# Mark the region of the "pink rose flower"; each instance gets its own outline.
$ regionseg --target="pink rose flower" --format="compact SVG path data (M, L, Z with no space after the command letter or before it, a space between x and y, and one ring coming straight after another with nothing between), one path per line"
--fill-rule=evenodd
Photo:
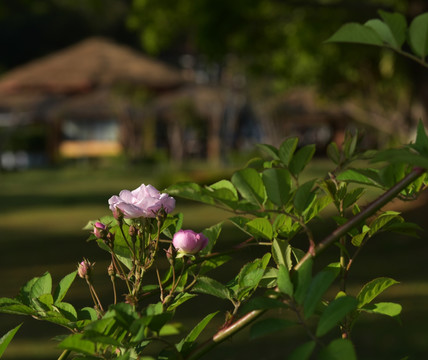
M147 185L142 184L140 187L132 191L126 190L122 190L119 194L119 196L114 195L109 200L109 207L113 214L117 213L118 208L125 218L130 218L130 219L142 217L154 218L162 208L167 213L172 212L175 207L175 199L167 194L165 193L160 193L156 188L151 185Z
M191 230L180 230L174 234L172 243L176 249L185 253L190 254L194 254L198 252L204 248L208 245L209 240L206 236L201 233L196 233Z

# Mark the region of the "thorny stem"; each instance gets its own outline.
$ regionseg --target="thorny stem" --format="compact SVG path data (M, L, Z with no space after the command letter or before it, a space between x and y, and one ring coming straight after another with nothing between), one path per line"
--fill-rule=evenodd
M425 169L416 168L403 179L374 201L361 212L352 218L346 223L337 229L316 246L313 254L308 252L294 268L295 271L302 266L304 262L320 253L339 239L351 229L361 222L374 214L383 206L393 199L405 188L424 173ZM262 315L267 310L255 310L248 313L227 327L219 331L215 335L193 351L185 360L194 360L198 359L204 354L222 342L238 332Z

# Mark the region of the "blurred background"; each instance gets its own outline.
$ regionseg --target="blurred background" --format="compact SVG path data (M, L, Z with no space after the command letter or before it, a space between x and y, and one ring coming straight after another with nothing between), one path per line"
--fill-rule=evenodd
M428 70L387 50L366 46L323 43L345 22L363 22L378 17L377 10L402 12L409 20L428 9L427 0L197 0L0 0L0 296L14 297L26 280L50 271L55 281L72 271L84 256L97 263L99 287L109 295L105 274L109 259L92 243L86 243L87 233L81 230L86 223L108 213L107 199L123 189L134 189L144 182L162 189L178 181L189 180L207 184L229 175L257 153L255 143L267 143L277 146L288 136L299 136L300 145L315 143L317 147L316 160L305 176L320 176L332 166L325 157L326 146L333 140L340 144L347 130L362 133L362 148L382 148L413 140L418 119L427 124L428 98ZM377 276L391 276L402 283L386 294L388 301L400 301L404 306L402 324L378 317L369 317L354 331L358 352L365 359L421 359L428 353L427 332L423 324L428 320L425 235L418 239L401 236L378 238L364 250L351 276L356 286ZM1 315L0 336L24 320L24 324L4 355L4 359L56 359L59 354L50 338L58 332L58 328L30 319ZM249 343L244 334L224 344L210 358L240 359L246 352L251 359L284 359L299 334L288 334ZM177 210L185 213L185 226L200 230L226 218L226 213L179 200ZM425 200L421 199L411 204L395 203L395 208L404 211L406 219L424 226ZM83 283L75 282L67 300L87 305L88 295ZM243 237L229 225L220 240L224 246ZM189 323L195 324L197 318L190 311L185 314ZM329 230L320 222L319 234Z

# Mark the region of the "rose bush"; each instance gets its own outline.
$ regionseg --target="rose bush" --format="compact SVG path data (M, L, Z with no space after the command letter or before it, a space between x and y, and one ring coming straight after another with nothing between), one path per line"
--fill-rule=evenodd
M131 191L127 190L122 190L119 194L119 196L115 195L108 200L110 209L114 214L118 210L122 213L124 217L130 219L142 217L153 218L162 210L168 213L172 212L175 207L175 199L167 194L165 193L160 193L156 188L151 185L142 184L141 186Z
M299 327L309 336L305 342L293 344L290 340L281 348L280 357L294 360L321 359L358 359L351 335L355 324L363 314L376 314L398 319L402 309L399 303L378 301L378 296L398 281L388 277L377 277L364 284L357 293L347 285L350 271L363 246L379 233L396 231L401 234L416 235L420 227L405 222L398 212L380 210L396 198L413 200L428 186L428 135L420 121L415 141L403 148L358 153L359 136L347 133L343 144L329 143L327 154L333 166L324 177L303 182L301 175L315 153L315 145L298 146L299 138L287 138L278 148L267 144L260 145L268 157L254 159L244 168L235 172L229 180L224 179L203 187L195 183L174 184L167 189L168 194L220 208L233 214L227 219L248 238L223 250L215 249L223 227L223 221L197 233L192 230L182 230L183 214L171 214L175 206L174 198L144 184L132 191L124 190L109 199L109 207L113 214L88 223L85 229L92 231L90 238L109 254L110 263L107 272L112 288L110 303L107 296L99 297L91 280L94 264L84 259L75 271L65 276L54 290L51 276L48 272L27 282L15 298L0 298L0 313L27 315L57 324L70 331L70 335L55 337L61 341L57 346L64 351L57 360L63 360L70 356L80 360L128 360L149 359L196 360L246 327L250 327L250 338L267 337L282 330L290 337L290 327ZM384 23L370 21L371 25L344 27L332 41L357 41L382 46L393 38L387 34L399 35L401 43L408 37L419 55L427 56L425 43L420 37L428 27L428 13L417 17L406 34L405 19L398 14L381 13ZM201 320L186 334L179 335L183 329L175 318L181 314L175 310L187 301L204 301L199 294L208 295L221 301L220 309L226 307L218 327L206 327L219 311L206 314L206 306L197 306ZM85 278L94 305L78 309L63 299L77 276ZM222 283L213 271L235 259L241 261L242 249L255 245L264 254L259 258L252 257L238 270L232 265L232 278ZM316 217L335 220L336 228L325 237L312 226ZM385 190L367 206L360 206L364 190L363 185ZM18 329L19 325L0 339L0 356ZM326 259L318 260L318 255L329 250L339 260L322 266ZM198 344L198 336L206 329L215 332ZM366 160L383 164L367 169ZM364 168L354 167L356 162L364 161ZM197 257L182 254L195 254L205 248L204 252ZM122 287L116 287L117 280L123 282Z

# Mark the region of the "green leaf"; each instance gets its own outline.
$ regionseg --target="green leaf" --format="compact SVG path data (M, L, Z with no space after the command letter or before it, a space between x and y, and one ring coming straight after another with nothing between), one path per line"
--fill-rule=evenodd
M212 197L208 196L203 190L201 186L195 183L191 182L183 182L181 183L175 184L167 188L166 191L170 195L183 198L200 202L212 205L216 204Z
M278 273L277 284L280 291L285 294L291 297L293 296L294 291L294 287L290 277L289 271L286 267L285 265L281 264L279 267Z
M370 45L379 46L383 46L383 41L376 32L372 29L366 26L356 23L347 23L337 30L326 42L335 42L356 43Z
M336 278L340 271L340 267L339 263L334 263L329 265L318 273L312 280L309 287L303 304L304 308L304 314L305 318L309 318L314 312L322 298L322 297Z
M83 334L79 333L78 334L74 334L69 336L59 344L58 345L59 348L64 349L72 350L78 352L79 352L90 355L94 355L96 354L95 349L95 344L91 341L87 340L83 338Z
M400 314L402 310L402 306L400 304L389 302L379 302L381 303L377 303L368 305L366 305L360 309L364 311L372 313L380 314L392 317L396 317Z
M370 228L369 235L372 236L377 232L380 230L390 222L397 218L397 216L398 218L400 213L393 211L387 211L379 216L370 224Z
M326 150L328 158L329 156L330 160L332 160L334 164L338 165L340 162L340 154L339 149L336 143L332 142L327 146L327 150Z
M296 209L300 214L304 213L308 209L315 199L316 195L315 194L312 190L313 186L314 186L315 180L311 180L301 185L296 191L294 199L294 205Z
M62 315L70 321L74 321L73 322L77 321L77 312L73 306L71 304L63 302L59 302L55 304L55 307L59 310Z
M166 324L160 329L159 334L160 337L166 336L177 335L180 333L180 324Z
M418 225L413 223L401 222L395 222L393 223L388 225L388 231L396 232L397 233L407 235L405 236L419 237L419 232L423 231L423 229Z
M251 327L250 332L250 338L253 339L268 335L269 334L283 330L295 324L295 323L289 320L277 318L266 318L256 323Z
M84 307L78 311L78 319L81 320L89 320L94 321L98 319L97 313L95 309L90 307Z
M399 49L400 47L395 38L389 26L382 21L378 19L372 19L368 21L367 21L364 25L372 29L377 33L384 43L386 43L392 47L396 49Z
M246 288L255 288L263 277L265 269L269 261L270 257L270 253L266 253L262 259L256 259L252 262L245 264L240 271L238 275L238 284L241 289Z
M42 295L47 294L51 294L52 288L52 280L51 276L47 271L45 274L40 277L36 280L31 288L30 295L31 298L38 298Z
M202 263L199 271L199 275L203 275L212 270L215 269L231 260L232 258L231 256L225 255L220 255L206 260Z
M19 329L22 325L22 322L21 324L17 326L13 329L9 331L4 335L0 338L0 358L1 358L7 347Z
M286 204L290 198L291 178L289 172L285 169L272 168L264 171L262 175L262 179L265 186L268 198L277 206L282 206Z
M339 174L336 179L340 181L352 182L367 185L377 185L377 182L372 178L366 174L365 174L358 169L347 169Z
M175 309L183 303L197 296L196 294L183 293L179 293L174 299L172 303L168 306L168 311L171 311Z
M181 353L184 354L189 351L196 340L204 329L212 319L218 312L218 311L208 315L203 319L191 330L189 334L176 345L177 350Z
M279 160L278 149L277 150L274 146L267 144L257 144L257 146L263 150L274 159L277 160Z
M251 236L251 234L247 231L246 224L251 220L245 217L238 216L236 217L232 217L228 219L230 221L237 227L244 232Z
M223 222L221 222L217 224L203 230L202 232L209 240L208 244L201 252L201 254L209 254L216 243L218 238L219 237L223 227Z
M283 265L287 267L289 270L291 267L291 252L289 248L290 246L287 241L283 240L280 240L275 238L273 241L272 246L272 254L273 258L277 265Z
M403 14L397 13L392 13L380 10L379 9L379 14L384 21L388 26L393 36L399 49L404 43L406 38L407 24L406 19Z
M31 289L36 281L40 278L39 277L35 277L22 286L17 297L17 299L21 301L23 304L27 305L31 305L32 303L32 299L30 295L31 291Z
M209 196L215 199L219 202L224 204L232 209L236 209L239 205L238 200L238 194L236 189L230 181L226 180L222 180L209 186L205 187L204 192Z
M214 296L223 299L230 299L230 294L229 290L226 286L215 280L211 278L205 277L199 277L196 283L193 287L192 291L206 294Z
M290 217L283 214L279 214L276 218L274 222L273 227L275 232L283 237L288 238L292 238L301 229L301 225L297 222L293 221L294 220Z
M297 176L306 166L310 161L315 153L316 148L315 145L306 145L297 151L291 160L289 165L289 169L291 173L295 176Z
M296 272L294 272L292 278L294 286L295 291L294 293L294 297L298 304L303 304L306 295L311 282L312 276L312 272L313 260L310 258L304 262Z
M36 310L22 303L18 300L16 299L4 298L0 298L0 312L3 313L22 315L34 315L36 314Z
M232 182L228 180L223 179L209 186L210 189L215 190L227 190L227 197L225 198L232 200L237 200L238 198L238 194L236 189Z
M266 219L264 218L256 218L246 223L246 226L247 232L251 233L254 237L258 239L263 238L268 240L272 240L273 235L273 231L271 223Z
M364 189L362 188L356 188L346 194L344 199L343 200L343 205L345 209L346 209L351 206L353 206L356 201L363 195L364 191Z
M384 277L380 277L375 279L364 285L364 286L358 294L357 298L359 302L358 307L361 308L365 305L369 303L385 290L391 286L398 283L398 282L391 278Z
M148 324L147 325L151 330L155 332L159 332L166 324L168 322L172 319L173 315L173 312L169 311L167 311L160 314L154 315L152 315L150 320Z
M292 137L290 138L285 140L280 146L278 154L281 161L285 166L288 166L290 162L297 147L298 142L298 138L296 137Z
M39 297L40 298L34 299L33 299L39 306L41 305L44 309L51 310L52 310L53 300L53 298L51 294L50 293L48 294L44 294Z
M393 164L396 163L400 163L409 165L413 166L417 166L428 170L428 158L425 156L410 152L408 149L404 148L405 149L388 149L377 153L372 160L374 162L379 162L383 161L388 162Z
M231 180L233 184L244 199L255 205L262 205L265 200L266 196L266 191L262 180L259 173L255 169L249 168L237 171L233 174Z
M263 297L259 296L261 297L256 297L252 298L242 306L239 309L239 313L243 315L255 310L267 310L281 308L287 308L287 305L286 305L281 301L277 299L267 297Z
M422 15L416 16L410 24L408 33L409 39L409 43L414 53L420 57L423 58L428 55L428 13L423 13Z
M259 287L269 288L273 288L277 285L278 269L271 267L267 267L263 276L259 283Z
M287 360L308 360L310 357L316 345L315 341L310 341L308 342L303 344L299 346L288 356Z
M342 320L347 314L356 309L358 304L358 300L353 297L347 296L342 296L333 300L325 309L320 317L316 331L316 336L320 337L326 334Z
M370 228L366 225L364 225L360 233L359 233L352 237L351 242L354 246L359 247L360 247L367 235L370 231Z
M355 352L354 347L351 341L347 339L337 339L332 341L332 342L320 351L318 359L321 360L358 360Z
M54 292L53 299L55 304L61 302L65 296L71 285L76 277L77 271L75 271L65 276L60 282L56 288Z
M418 123L416 139L414 145L413 143L412 148L416 149L419 153L425 156L428 156L428 137L426 133L425 128L421 120Z

